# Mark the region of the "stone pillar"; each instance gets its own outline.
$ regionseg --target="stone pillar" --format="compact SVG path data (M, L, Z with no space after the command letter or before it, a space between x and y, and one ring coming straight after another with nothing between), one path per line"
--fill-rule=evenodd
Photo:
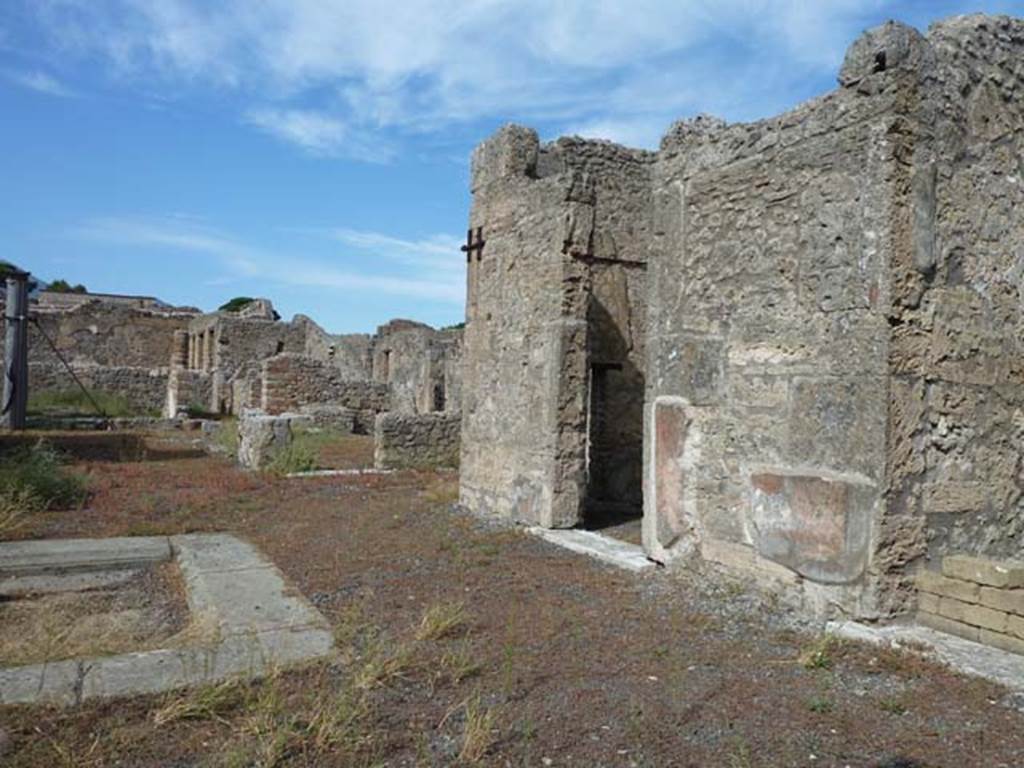
M208 329L203 332L201 337L202 359L202 370L208 372L212 369L212 330Z
M28 372L28 273L18 271L8 273L5 321L5 369L3 373L3 399L0 403L0 426L20 431L25 428L27 404Z
M174 418L177 414L179 402L179 380L181 374L189 364L190 348L190 342L191 338L187 331L177 329L173 334L173 338L165 408L165 417Z

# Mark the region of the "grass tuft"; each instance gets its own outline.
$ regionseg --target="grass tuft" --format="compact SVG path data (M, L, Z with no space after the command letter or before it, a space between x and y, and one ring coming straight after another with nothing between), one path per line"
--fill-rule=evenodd
M478 696L467 701L465 708L465 722L459 759L462 763L471 764L477 764L486 756L497 740L497 715L494 709L483 706Z
M841 645L841 641L833 635L827 633L822 635L804 649L799 658L800 663L805 669L818 670L826 670L831 668L835 661L835 655Z
M445 603L432 606L425 612L416 631L415 638L420 641L437 640L456 635L467 627L467 618L464 603L458 603Z
M219 684L193 689L175 698L153 713L152 719L156 726L160 726L185 720L226 722L224 715L236 709L245 699L245 688L238 680L230 680Z

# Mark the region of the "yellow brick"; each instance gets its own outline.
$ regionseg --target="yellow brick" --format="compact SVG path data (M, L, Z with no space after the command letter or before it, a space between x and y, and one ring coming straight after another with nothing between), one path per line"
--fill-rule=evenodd
M982 629L980 633L980 642L987 645L1006 651L1018 654L1024 654L1024 640L1004 634Z
M1024 639L1024 618L1012 615L1008 616L1007 633L1018 637Z
M980 638L980 629L937 615L924 612L918 612L917 617L918 623L936 630L942 632L978 642Z
M1017 588L1024 587L1024 563L1015 561L999 561L976 557L958 555L945 557L943 561L942 571L945 576L952 578L975 582L984 585L1005 588Z
M939 612L940 599L938 595L932 594L925 592L920 592L918 598L918 609L927 613L938 614Z
M954 599L945 597L940 599L940 604L938 614L948 619L966 623L965 617L966 609L971 605Z
M988 607L1024 617L1024 589L1002 589L991 587L981 587L980 592L980 603Z
M1006 631L1007 625L1008 614L978 605L968 605L963 612L963 622L996 632L1002 633Z
M965 602L976 603L979 599L981 587L976 583L949 578L932 571L922 571L917 576L916 582L918 587L921 591L945 597L950 597Z

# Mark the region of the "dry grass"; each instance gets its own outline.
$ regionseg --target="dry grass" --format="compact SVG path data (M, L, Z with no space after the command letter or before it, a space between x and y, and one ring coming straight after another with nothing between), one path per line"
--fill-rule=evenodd
M468 764L475 764L481 761L495 744L497 740L497 714L495 710L484 706L478 697L474 697L465 704L465 719L459 761Z
M799 663L806 669L830 669L836 660L836 656L842 645L842 641L834 635L825 633L814 640L811 644L804 648L799 657Z
M447 650L442 656L439 662L439 676L448 678L455 686L465 680L479 675L483 671L483 666L477 659L468 643L462 643Z
M175 572L167 568L158 568L154 572L113 589L49 594L13 600L0 605L0 664L25 665L79 657L90 657L153 649L169 643L177 624L166 611L165 601L184 603ZM146 589L158 589L156 596L146 594Z
M31 488L14 488L0 491L0 541L7 539L26 523L28 514L39 510L44 506Z
M224 715L237 708L244 700L245 690L242 684L235 679L218 684L190 690L173 698L152 714L154 725L161 726L176 722L188 720L205 720L227 722Z
M465 630L467 623L467 617L464 603L445 603L432 606L425 612L416 631L415 638L420 641L437 640L453 636Z
M392 647L379 642L371 647L361 668L356 671L353 677L355 686L363 691L381 686L407 675L415 666L415 648L409 644L402 644Z

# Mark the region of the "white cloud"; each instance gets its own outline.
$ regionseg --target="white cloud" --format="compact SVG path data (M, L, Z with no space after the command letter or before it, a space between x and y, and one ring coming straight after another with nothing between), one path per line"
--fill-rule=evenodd
M248 122L284 140L292 142L313 153L329 155L337 153L342 147L346 132L344 124L338 120L316 112L295 110L260 109L250 111L245 118Z
M23 88L47 95L65 98L74 97L75 93L51 75L39 70L26 72L12 71L6 72L6 78L11 82Z
M666 128L673 118L722 106L730 117L749 117L776 107L770 95L816 74L834 71L846 47L884 0L445 0L407 0L384 7L376 0L224 0L216 4L198 0L34 0L45 27L62 46L106 55L123 75L235 88L263 106L249 114L249 122L309 151L381 159L374 137L387 130L415 132L442 129L454 122L475 119L518 119L567 126L599 127L618 135L650 137L656 121ZM292 105L317 98L316 111L296 110Z
M255 278L284 285L340 291L360 290L460 305L464 302L464 275L456 238L438 235L419 241L404 240L386 234L343 229L323 231L352 247L347 252L328 259L279 252L252 246L230 235L202 226L195 221L179 217L167 217L152 219L107 217L88 220L70 234L80 238L141 248L164 249L182 253L216 258L228 274L210 279L225 283L224 278ZM407 275L397 276L381 271L339 268L334 264L345 255L349 260L374 265L376 256L396 253L410 254L423 253L430 258L417 263L419 268L406 270ZM445 242L451 244L455 254L442 270L432 269L443 252Z

